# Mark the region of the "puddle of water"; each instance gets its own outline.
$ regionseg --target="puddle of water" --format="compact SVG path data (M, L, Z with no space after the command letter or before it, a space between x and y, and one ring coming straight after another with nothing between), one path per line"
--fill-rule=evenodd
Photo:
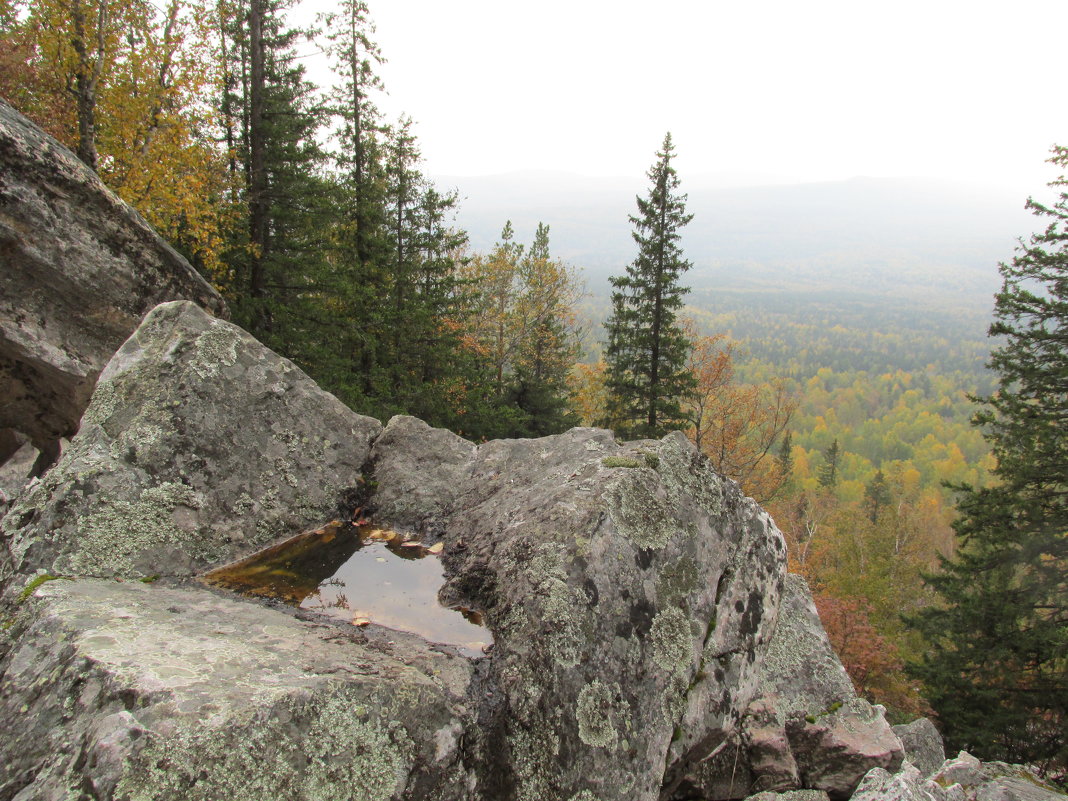
M428 641L455 645L468 656L480 656L492 638L477 612L440 606L436 594L444 582L444 572L436 553L441 545L429 549L416 542L407 542L394 532L335 521L320 529L305 533L234 564L206 573L202 578L206 583L254 596L277 599L302 608L322 612L363 626L370 622L422 635Z

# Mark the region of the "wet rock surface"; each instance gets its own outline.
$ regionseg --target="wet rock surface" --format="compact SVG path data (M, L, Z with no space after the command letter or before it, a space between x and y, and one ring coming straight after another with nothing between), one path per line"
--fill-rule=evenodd
M223 299L136 212L107 189L92 170L45 133L0 100L0 429L14 428L29 436L38 450L53 448L56 441L74 434L101 369L150 309L162 301L184 298L196 302L217 315L226 315Z
M243 556L278 540L337 517L360 491L362 467L381 426L376 420L354 414L287 360L278 356L232 324L214 318L190 302L180 301L159 305L114 356L103 373L78 433L55 467L22 494L0 522L0 582L15 572L27 576L38 570L57 575L140 577L156 575L188 575Z

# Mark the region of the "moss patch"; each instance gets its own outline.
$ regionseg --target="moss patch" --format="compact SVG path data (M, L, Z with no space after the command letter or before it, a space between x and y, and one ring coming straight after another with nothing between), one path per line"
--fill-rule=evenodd
M56 576L46 573L36 576L30 580L20 593L18 597L18 603L24 602L32 596L36 590L46 582L58 579L63 577Z
M623 456L612 456L603 458L601 464L607 468L639 468L643 466L642 462L637 459Z

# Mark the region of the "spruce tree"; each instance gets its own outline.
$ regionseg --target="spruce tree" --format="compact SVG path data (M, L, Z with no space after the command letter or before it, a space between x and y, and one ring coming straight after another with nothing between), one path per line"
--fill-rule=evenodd
M679 284L681 276L692 264L683 258L679 230L693 219L685 210L686 194L679 194L679 180L671 161L675 154L669 132L648 175L651 185L647 198L637 198L638 215L629 217L635 229L632 234L639 250L636 260L627 267L625 276L612 278L612 313L606 324L608 339L606 347L608 404L606 424L623 437L659 437L673 429L687 426L681 401L697 384L686 366L691 344L676 318L688 289Z
M837 483L838 464L840 453L838 440L836 437L831 446L824 450L823 455L824 463L821 467L819 473L818 478L820 486L826 488L833 488Z
M959 486L958 553L927 581L941 597L942 605L926 610L911 621L928 637L929 650L910 670L925 683L927 698L942 720L948 749L964 748L983 759L1041 763L1064 768L1068 761L1068 409L1068 195L1063 191L1052 207L1029 199L1028 207L1048 225L1020 246L1012 262L1000 266L1004 284L995 299L995 318L989 333L999 338L988 365L997 374L997 392L979 400L983 406L975 418L997 459L996 484L986 488ZM1052 162L1068 167L1068 150L1055 147Z

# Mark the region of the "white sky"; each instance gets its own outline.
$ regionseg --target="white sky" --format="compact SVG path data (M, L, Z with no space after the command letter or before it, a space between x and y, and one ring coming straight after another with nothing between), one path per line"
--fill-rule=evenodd
M1055 171L1043 162L1053 141L1068 143L1068 99L1064 87L1064 35L1068 28L1068 0L714 0L707 2L609 0L369 0L379 43L388 61L380 70L390 96L380 104L393 116L402 112L413 116L429 174L465 176L524 170L560 170L588 175L642 176L667 130L673 132L682 179L709 173L752 173L799 180L830 180L861 176L930 176L1012 186L1024 194L1040 189Z

